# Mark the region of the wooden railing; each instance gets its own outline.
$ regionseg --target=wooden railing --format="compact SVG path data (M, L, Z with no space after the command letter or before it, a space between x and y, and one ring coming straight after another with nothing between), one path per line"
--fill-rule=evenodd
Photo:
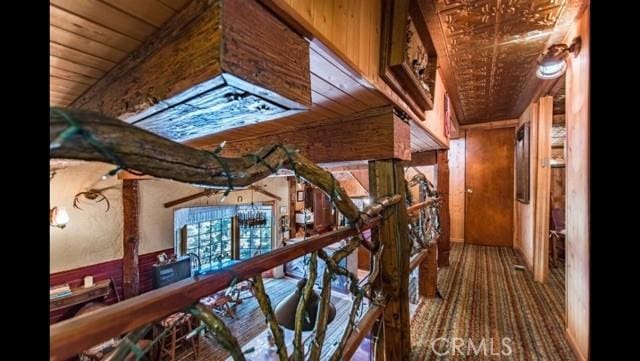
M63 360L110 338L116 337L181 310L197 302L202 298L224 289L234 280L242 281L309 253L314 252L341 240L358 235L363 231L378 225L382 219L377 216L358 230L351 227L322 234L272 251L224 268L203 276L195 276L96 311L63 321L50 327L51 353L53 360Z
M307 254L311 254L308 279L297 308L293 360L303 360L301 338L304 300L308 298L315 282L317 258L326 263L314 341L309 352L310 360L318 360L321 354L329 307L331 279L335 274L348 277L353 300L349 320L340 342L329 359L336 361L350 357L379 319L382 325L392 324L398 309L408 321L408 285L385 282L409 276L405 272L411 248L408 242L403 170L400 164L392 159L371 163L372 195L377 197L364 211L358 210L333 175L285 146L275 145L239 158L225 158L218 155L218 151L208 152L185 147L120 121L94 113L53 108L50 119L50 154L52 158L66 158L112 162L120 169L132 169L152 176L223 188L246 187L284 167L317 186L330 196L333 203L349 222L349 227L313 237L230 266L203 276L196 276L84 315L52 325L50 329L50 360L64 360L100 342L128 333L125 337L130 342L120 342L115 354L122 360L134 344L149 330L150 324L178 311L188 312L202 322L221 346L231 353L234 360L245 360L240 346L224 322L199 303L200 299L228 287L236 282L251 279L258 302L278 346L280 361L288 358L280 326L277 324L260 273ZM365 285L360 284L356 276L338 264L360 246L370 249L372 256L371 272ZM375 345L384 352L408 353L408 322L402 320L402 327L392 326L385 333L385 345ZM436 203L421 196L424 201L408 208L421 218L425 213L420 211ZM349 241L329 257L322 249L341 240ZM370 300L370 308L357 321L364 296ZM411 263L411 270L428 258L422 252ZM361 231L377 227L370 241L364 238ZM393 307L387 307L387 301L393 303Z

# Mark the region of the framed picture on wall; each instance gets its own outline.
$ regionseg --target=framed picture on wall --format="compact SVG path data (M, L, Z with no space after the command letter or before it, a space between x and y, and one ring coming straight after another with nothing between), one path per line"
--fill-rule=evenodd
M529 203L530 193L530 136L529 123L525 123L519 127L516 133L515 153L516 161L516 199L522 203Z
M299 202L303 202L304 200L304 191L297 191L297 201Z

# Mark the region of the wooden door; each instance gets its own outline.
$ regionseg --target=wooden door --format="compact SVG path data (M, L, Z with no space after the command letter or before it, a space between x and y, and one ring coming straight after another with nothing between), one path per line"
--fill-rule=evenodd
M473 244L495 246L513 246L514 150L515 128L501 128L497 129L468 129L466 135L466 186L465 241Z

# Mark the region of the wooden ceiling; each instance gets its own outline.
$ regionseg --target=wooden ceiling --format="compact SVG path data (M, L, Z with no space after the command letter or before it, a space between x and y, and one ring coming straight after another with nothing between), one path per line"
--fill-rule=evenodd
M588 0L417 0L424 15L439 56L439 64L459 122L463 125L502 119L518 118L527 106L541 82L535 76L536 59L550 44L562 42L570 25Z
M111 69L128 54L139 46L153 33L187 4L190 0L167 0L145 1L117 0L50 0L50 106L67 106Z
M155 0L141 1L119 0L50 0L50 106L67 107L125 58L137 49L171 18L188 4L191 0ZM214 147L221 141L262 136L313 126L340 119L345 120L357 113L389 105L390 101L377 91L365 80L321 44L312 41L310 45L310 61L312 97L312 106L310 110L294 115L266 122L225 130L188 142L191 146ZM441 144L436 141L420 126L411 121L411 135L412 151L417 151L442 148ZM369 58L378 55L375 47L367 48Z

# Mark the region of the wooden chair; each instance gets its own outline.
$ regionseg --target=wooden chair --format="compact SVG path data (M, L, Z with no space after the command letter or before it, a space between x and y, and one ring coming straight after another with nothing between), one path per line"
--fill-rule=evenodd
M550 258L552 267L556 267L558 263L559 253L564 251L564 245L566 232L565 227L565 210L562 208L555 208L551 210L550 224L550 250L551 256Z

